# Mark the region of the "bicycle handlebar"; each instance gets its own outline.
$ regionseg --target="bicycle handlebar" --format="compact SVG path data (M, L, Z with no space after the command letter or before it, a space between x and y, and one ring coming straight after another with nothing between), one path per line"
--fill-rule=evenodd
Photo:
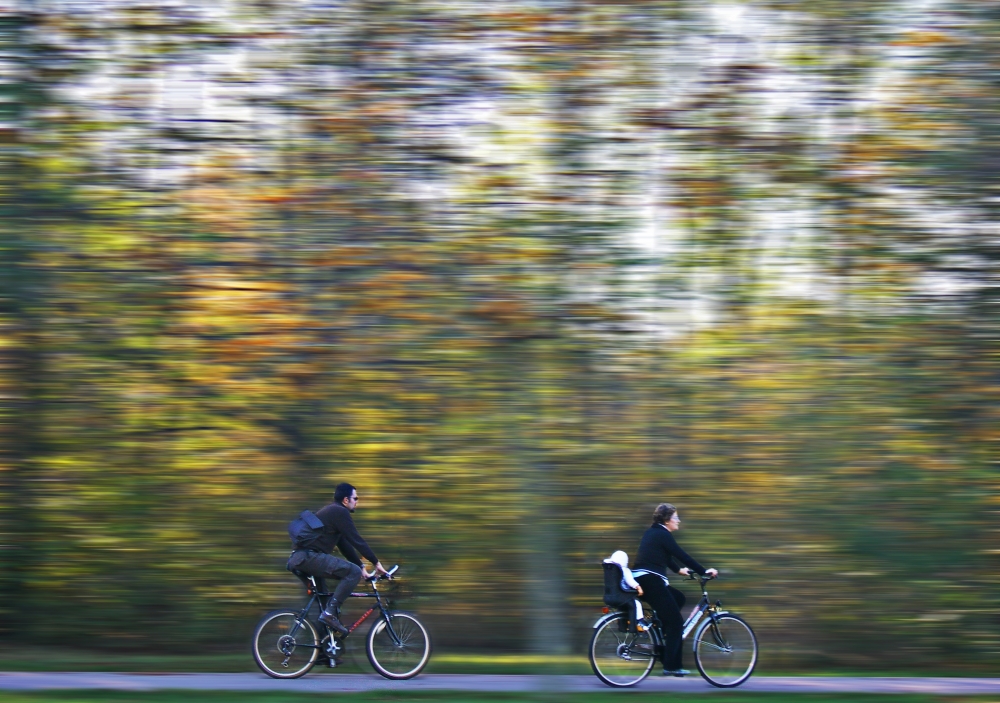
M719 577L718 575L714 576L708 575L699 575L693 572L689 572L688 576L688 580L701 580L703 584L711 580L715 579Z
M395 565L384 574L378 574L377 572L370 576L367 580L371 582L375 582L380 580L387 579L392 580L394 573L399 569L399 564Z

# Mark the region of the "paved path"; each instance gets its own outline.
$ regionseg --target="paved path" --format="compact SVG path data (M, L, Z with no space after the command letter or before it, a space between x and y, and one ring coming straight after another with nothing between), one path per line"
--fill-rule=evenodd
M314 671L299 680L277 680L253 673L197 674L138 674L70 672L60 673L34 673L0 672L0 690L85 689L141 690L174 689L245 691L351 692L375 690L443 690L520 692L529 691L557 691L578 692L611 690L592 676L471 675L463 674L425 674L408 681L390 681L374 674L349 674ZM1000 695L1000 679L944 678L774 677L753 677L739 689L752 692L847 693L923 693L949 695ZM684 679L651 676L632 690L652 692L661 691L692 693L719 691L694 674Z

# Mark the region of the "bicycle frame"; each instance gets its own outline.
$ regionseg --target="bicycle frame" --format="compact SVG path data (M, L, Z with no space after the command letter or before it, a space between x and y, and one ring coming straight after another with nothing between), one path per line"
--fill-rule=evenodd
M708 595L706 585L709 579L701 579L702 594L698 603L691 612L682 627L681 640L686 639L699 625L706 614L710 617L714 626L717 617L728 612L722 609L721 601L718 601L713 605ZM656 626L649 629L654 644L658 646L664 644L660 621L655 620ZM611 618L618 617L618 612L608 614L598 620L594 625L595 629ZM718 639L722 638L716 633ZM693 578L689 580L699 580Z
M373 580L372 583L373 593L359 592L353 592L349 594L349 598L375 598L376 603L360 616L358 620L348 627L348 633L339 638L343 640L352 633L378 609L385 624L386 630L395 644L400 645L401 640L394 630L386 608L378 591L377 580ZM315 602L321 613L334 592L318 591L315 576L305 576L308 581L307 588L307 594L310 598L305 607L300 611L295 625L289 634L293 637L298 630L301 622L306 619ZM318 646L310 645L299 645L299 646L323 649L322 645ZM333 632L327 627L327 631L333 636Z
M682 627L682 640L687 638L690 633L694 631L697 626L707 612L714 622L717 616L725 613L726 611L721 610L721 601L718 601L713 605L710 600L705 586L708 581L702 580L702 594L701 598L696 606L692 611Z

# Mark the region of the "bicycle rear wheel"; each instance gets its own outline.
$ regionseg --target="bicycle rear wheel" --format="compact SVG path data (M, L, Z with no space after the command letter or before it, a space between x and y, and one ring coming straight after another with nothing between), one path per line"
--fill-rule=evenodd
M726 688L739 686L751 676L757 662L758 648L756 637L749 625L740 617L730 614L725 614L706 619L696 632L693 645L696 665L703 678L714 686Z
M626 626L627 616L620 612L617 616L608 619L598 626L592 637L589 649L589 659L595 675L604 683L613 687L632 687L648 676L656 659L655 647L648 632L629 632Z
M425 666L429 658L431 650L430 638L425 628L414 615L402 612L387 613L392 632L388 630L385 618L381 618L374 623L367 637L366 650L370 663L379 674L386 678L395 680L408 679L417 675Z
M274 678L288 679L301 677L312 668L319 655L319 639L313 625L305 618L299 619L300 614L294 611L279 610L270 612L261 619L254 632L252 640L252 651L255 662L264 673Z

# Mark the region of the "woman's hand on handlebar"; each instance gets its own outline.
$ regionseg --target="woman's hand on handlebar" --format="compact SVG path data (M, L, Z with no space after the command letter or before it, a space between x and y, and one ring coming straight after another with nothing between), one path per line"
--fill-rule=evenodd
M386 569L382 566L380 562L375 564L375 571L379 574L391 580L392 577Z
M698 579L698 576L692 573L690 569L686 567L684 567L678 570L678 574L686 576L691 579ZM718 577L718 569L710 568L706 570L705 575L713 579Z

